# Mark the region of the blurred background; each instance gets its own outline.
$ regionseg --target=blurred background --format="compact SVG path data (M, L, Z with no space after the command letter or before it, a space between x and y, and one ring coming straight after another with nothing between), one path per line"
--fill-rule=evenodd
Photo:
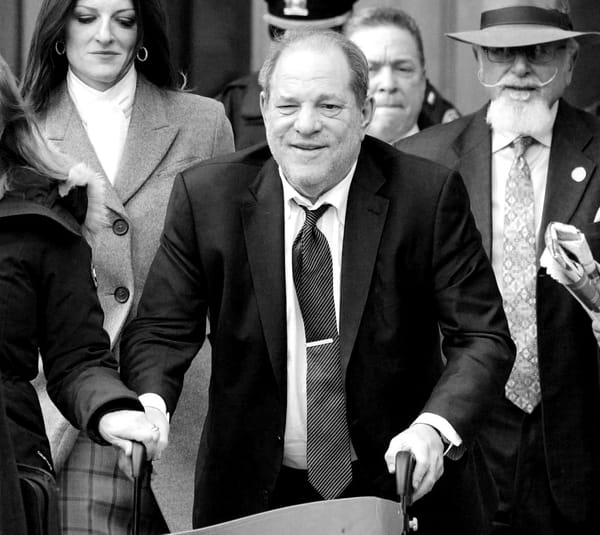
M175 66L186 73L193 91L208 96L215 96L227 82L259 68L269 46L267 26L262 17L266 10L265 0L162 0L169 17L169 29ZM475 29L479 27L480 0L358 0L354 9L380 5L392 5L406 10L415 18L423 33L428 76L445 97L454 103L462 113L468 113L480 107L485 101L484 93L476 78L475 62L469 46L459 44L444 37L445 32ZM0 53L8 62L17 76L21 75L27 52L30 38L41 0L0 0ZM578 106L585 107L600 98L600 44L582 47L573 83L567 92L566 99ZM571 0L573 22L577 30L600 30L600 3L596 0Z

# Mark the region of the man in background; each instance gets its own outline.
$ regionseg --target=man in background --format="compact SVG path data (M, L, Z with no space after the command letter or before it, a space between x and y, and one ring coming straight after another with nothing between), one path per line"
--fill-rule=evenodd
M573 32L567 2L558 0L487 0L483 2L480 30L448 34L451 38L473 45L478 67L478 77L491 99L480 111L449 124L436 127L398 143L396 147L442 163L461 172L470 195L473 212L503 296L512 336L517 343L517 358L502 399L491 412L479 437L500 492L500 508L496 516L496 534L559 535L600 533L600 392L598 380L598 348L588 316L578 302L559 284L538 267L548 223L556 221L574 225L586 234L595 258L600 260L600 120L571 106L561 98L572 78L580 40L590 39L592 32Z
M369 90L376 104L373 120L368 130L369 134L389 143L393 143L400 140L434 124L443 123L456 119L459 115L456 109L433 89L426 76L424 50L420 30L412 17L402 10L390 7L364 9L357 12L349 19L344 28L345 35L358 45L365 55L369 64Z

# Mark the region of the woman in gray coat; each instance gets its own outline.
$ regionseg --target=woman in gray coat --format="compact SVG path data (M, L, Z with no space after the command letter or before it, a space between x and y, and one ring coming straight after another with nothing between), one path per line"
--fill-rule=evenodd
M105 316L104 325L115 349L124 326L133 316L152 259L157 247L172 183L176 174L192 164L233 150L232 133L221 104L209 99L177 90L176 76L171 65L165 27L165 15L159 0L44 0L37 19L23 82L23 92L35 108L44 136L62 151L84 161L103 176L107 192L108 224L98 233L93 250L99 297ZM76 533L90 529L112 535L126 534L131 511L130 484L116 469L116 457L110 449L98 447L82 435L77 436L75 443L61 425L53 425L56 432L51 438L56 453L62 496L63 533ZM142 401L148 415L167 436L168 425L163 408L147 399ZM166 529L157 519L151 496L147 496L148 521L144 532L154 533Z

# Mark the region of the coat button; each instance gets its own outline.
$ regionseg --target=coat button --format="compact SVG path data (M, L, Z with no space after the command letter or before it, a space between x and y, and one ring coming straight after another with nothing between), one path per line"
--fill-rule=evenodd
M124 303L128 301L130 294L129 290L125 287L117 287L114 294L116 301L120 303Z
M112 227L113 231L116 235L121 236L127 233L129 229L129 224L123 219L116 219L113 223Z

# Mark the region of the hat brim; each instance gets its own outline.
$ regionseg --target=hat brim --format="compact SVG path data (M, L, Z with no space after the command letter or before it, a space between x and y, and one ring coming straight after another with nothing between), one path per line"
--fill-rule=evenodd
M587 32L569 31L543 25L521 24L495 26L473 31L450 33L444 34L449 38L469 44L485 47L515 47L536 45L574 38L581 39L587 38L600 39L600 32Z
M324 19L317 19L287 18L279 17L266 12L263 16L263 19L269 24L284 30L296 30L313 29L322 30L342 26L350 17L353 12L349 11L337 16Z

